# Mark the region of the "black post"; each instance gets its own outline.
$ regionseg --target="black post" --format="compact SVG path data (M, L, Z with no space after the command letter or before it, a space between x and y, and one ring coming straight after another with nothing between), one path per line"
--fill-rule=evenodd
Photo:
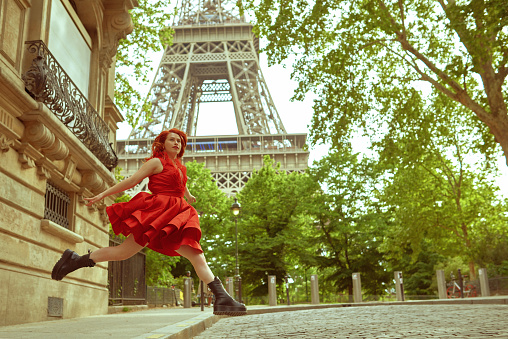
M177 295L176 294L175 285L172 285L171 287L172 289L175 301L175 306L179 306L178 301Z
M242 298L242 280L241 276L238 276L239 292L239 302L242 303L243 303Z
M400 284L401 296L402 301L405 301L404 290L403 281L402 272L397 273L399 274L399 280Z
M458 269L459 286L460 290L460 297L463 298L464 298L463 287L463 278L461 273L461 269Z
M201 295L200 300L201 307L201 311L204 311L204 284L202 280L200 282L200 291Z

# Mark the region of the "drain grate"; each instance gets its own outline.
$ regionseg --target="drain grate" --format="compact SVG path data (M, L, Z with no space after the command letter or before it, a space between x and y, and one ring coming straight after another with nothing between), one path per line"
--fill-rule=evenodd
M48 297L48 316L53 317L63 317L63 298L52 297Z

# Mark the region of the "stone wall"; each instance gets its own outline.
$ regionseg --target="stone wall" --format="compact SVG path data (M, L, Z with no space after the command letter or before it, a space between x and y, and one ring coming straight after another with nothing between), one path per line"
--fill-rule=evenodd
M128 11L138 4L133 0L0 0L0 260L0 326L108 313L107 263L100 263L94 268L86 268L72 273L62 281L51 280L51 269L67 247L81 254L108 245L108 222L104 207L112 203L112 196L97 206L86 207L83 199L101 192L115 183L112 167L108 168L96 156L46 104L26 91L24 76L33 63L34 56L27 51L26 41L40 40L49 47L50 27L56 23L51 17L51 6L57 1L68 13L68 20L82 36L90 51L89 82L86 99L109 128L106 138L114 145L117 126L123 119L113 102L114 84L114 58L119 40L133 29ZM47 182L65 193L70 200L66 209L68 228L45 218ZM73 98L76 93L67 93Z

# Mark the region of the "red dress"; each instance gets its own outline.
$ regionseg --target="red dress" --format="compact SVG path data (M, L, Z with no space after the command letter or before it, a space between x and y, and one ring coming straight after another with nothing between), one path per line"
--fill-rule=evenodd
M141 192L134 196L129 202L117 203L107 207L107 212L115 234L133 235L136 243L168 256L180 256L175 251L185 244L203 252L199 243L201 232L197 211L183 198L187 180L186 167L178 161L175 162L177 167L170 161L160 158L163 168L162 172L150 176L148 187L152 194L145 192Z

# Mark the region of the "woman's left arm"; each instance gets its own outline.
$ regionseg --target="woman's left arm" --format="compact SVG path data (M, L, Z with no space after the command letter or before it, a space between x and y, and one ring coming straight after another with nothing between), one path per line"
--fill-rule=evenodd
M185 187L185 191L184 195L187 200L189 204L191 204L195 202L196 202L196 198L192 195L188 189L187 184Z

